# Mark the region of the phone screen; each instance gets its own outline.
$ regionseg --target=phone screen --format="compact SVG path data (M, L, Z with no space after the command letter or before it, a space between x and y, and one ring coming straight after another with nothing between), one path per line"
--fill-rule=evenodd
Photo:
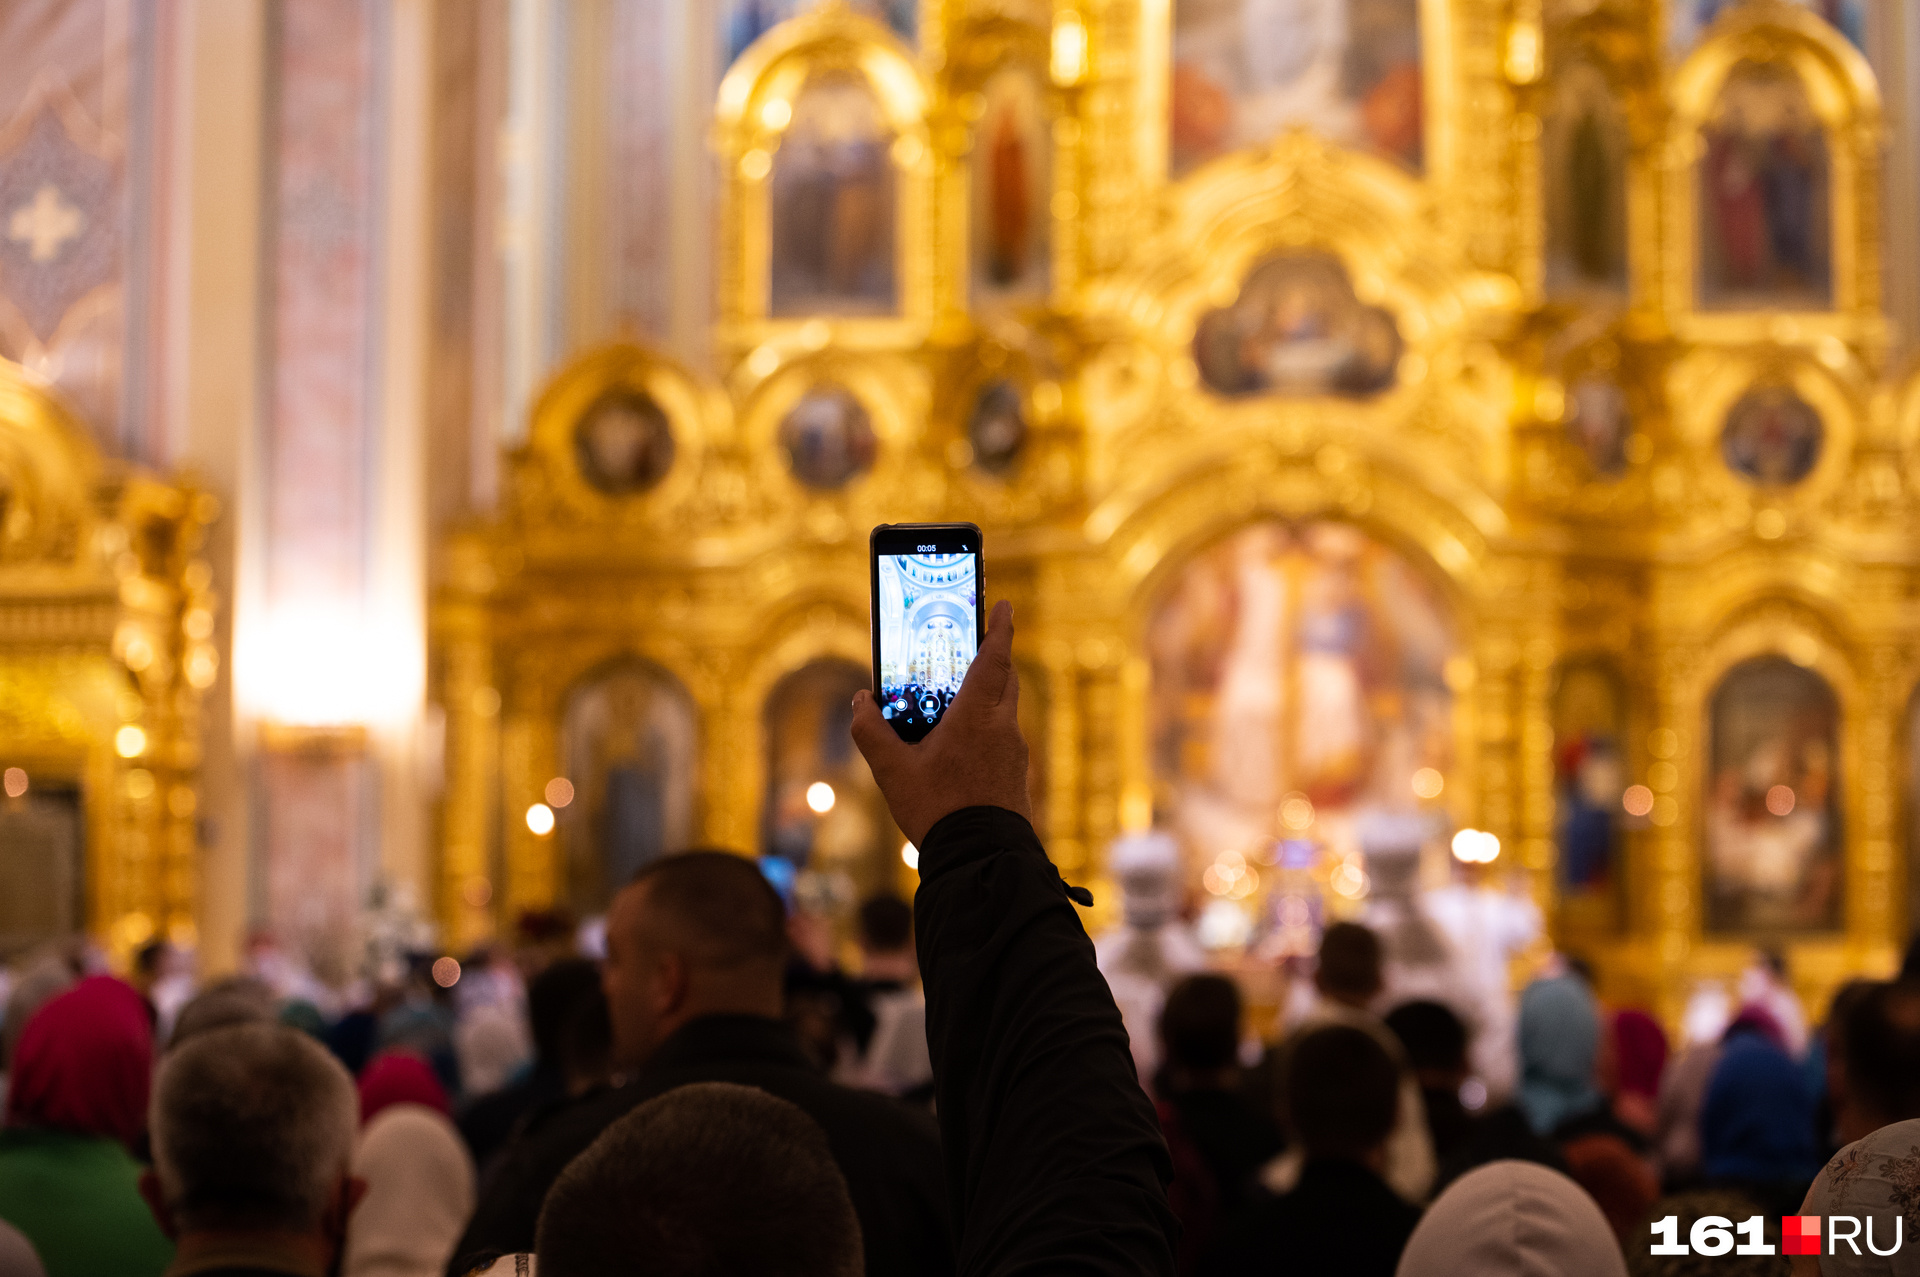
M940 720L958 690L977 650L980 634L980 533L970 525L905 525L875 530L873 548L873 602L876 692L883 714L905 740L919 740Z

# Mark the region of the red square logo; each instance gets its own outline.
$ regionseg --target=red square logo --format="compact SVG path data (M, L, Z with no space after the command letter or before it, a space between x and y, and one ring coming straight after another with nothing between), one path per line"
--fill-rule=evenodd
M1782 1218L1782 1253L1786 1255L1820 1255L1821 1216L1787 1216Z

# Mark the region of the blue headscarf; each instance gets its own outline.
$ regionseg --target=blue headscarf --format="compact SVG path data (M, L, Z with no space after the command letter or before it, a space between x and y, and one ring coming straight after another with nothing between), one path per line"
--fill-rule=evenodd
M1703 1168L1709 1177L1772 1182L1807 1182L1819 1171L1821 1163L1815 1144L1812 1100L1801 1071L1789 1055L1759 1032L1741 1032L1728 1036L1711 1077L1700 1119Z
M1547 1136L1568 1119L1590 1112L1603 1102L1595 1083L1595 1064L1599 1041L1599 1018L1596 1003L1586 984L1574 975L1534 981L1521 993L1517 1038L1522 1072L1517 1102L1536 1133Z

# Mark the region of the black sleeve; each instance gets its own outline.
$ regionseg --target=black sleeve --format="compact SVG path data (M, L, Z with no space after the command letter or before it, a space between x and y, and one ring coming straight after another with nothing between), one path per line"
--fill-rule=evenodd
M1123 1023L1064 884L1026 820L1008 810L978 806L947 815L925 836L915 912L918 953L928 1004L928 1037L962 1274L1173 1274L1177 1226L1165 1193L1173 1170L1152 1107L1137 1080Z

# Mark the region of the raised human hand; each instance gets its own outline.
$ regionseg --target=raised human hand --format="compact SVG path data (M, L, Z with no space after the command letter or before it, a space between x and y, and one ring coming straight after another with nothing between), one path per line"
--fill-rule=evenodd
M962 684L940 722L919 743L904 742L884 718L872 692L864 689L854 695L852 737L868 763L897 825L916 846L943 816L970 806L998 806L1031 819L1031 801L1027 786L1028 748L1017 721L1018 677L1012 661L1013 622L1011 604L1004 600L994 606L986 634Z

